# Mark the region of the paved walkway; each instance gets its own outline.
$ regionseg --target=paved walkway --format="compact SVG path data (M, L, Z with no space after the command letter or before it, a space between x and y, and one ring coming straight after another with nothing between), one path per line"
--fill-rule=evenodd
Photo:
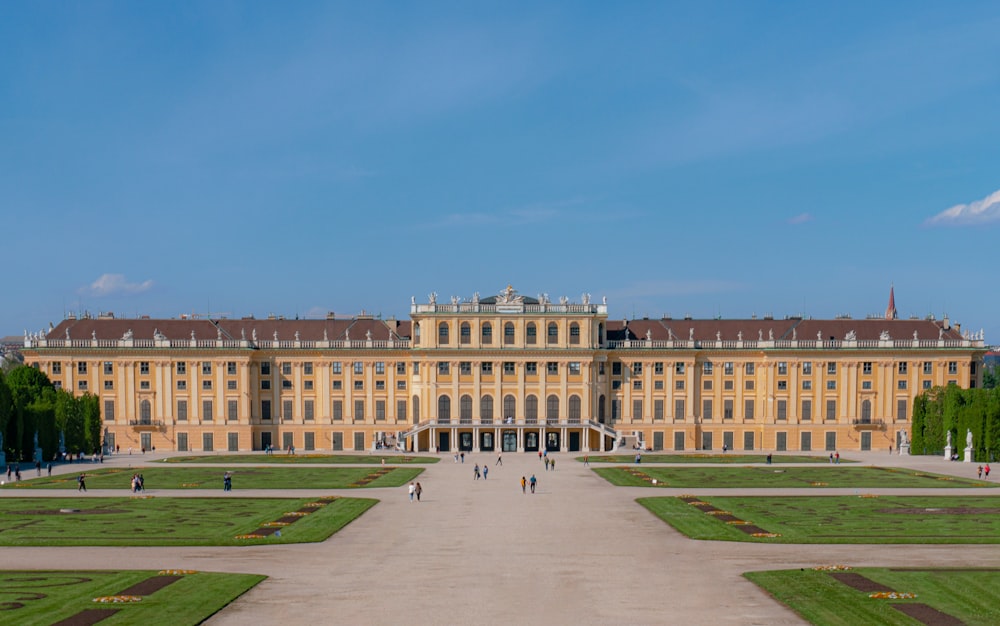
M245 548L0 548L3 568L168 568L260 573L270 577L208 622L214 625L280 623L286 626L331 621L361 624L610 624L799 624L803 621L740 576L745 571L841 563L860 566L1000 567L1000 545L803 546L693 541L685 538L633 502L637 496L667 495L673 491L613 487L565 454L556 454L557 470L547 473L535 454L505 454L502 467L495 466L496 455L477 454L456 465L448 455L418 478L425 489L422 503L409 503L405 487L348 492L383 501L325 543ZM843 455L868 464L894 465L972 478L976 466L933 458L889 456L886 452ZM340 493L334 489L286 492L238 490L233 495L263 497ZM938 495L965 493L1000 496L1000 489L944 489L924 490ZM519 479L534 473L539 480L537 494L521 494ZM473 464L489 464L489 480L473 481ZM151 457L110 459L109 464L141 464ZM52 491L3 491L2 495L58 495ZM770 493L802 493L806 490L766 490ZM186 491L178 495L195 496L205 492ZM92 490L90 495L121 495ZM58 470L79 471L79 465Z

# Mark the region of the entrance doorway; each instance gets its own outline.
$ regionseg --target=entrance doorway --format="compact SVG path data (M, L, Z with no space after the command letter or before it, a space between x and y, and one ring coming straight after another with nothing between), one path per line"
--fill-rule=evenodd
M683 451L685 448L685 433L681 431L674 431L674 451Z
M460 432L459 435L459 451L467 452L471 452L473 448L473 433L469 432Z
M702 432L702 450L712 450L713 440L713 433L709 432Z
M487 431L488 432L480 432L480 451L492 451L495 449L494 434L495 433Z
M450 451L450 439L448 431L438 431L438 452L446 452Z
M261 450L267 450L271 447L272 443L272 432L261 432Z
M502 432L502 452L517 452L517 432L514 430L506 430Z
M558 432L546 432L546 438L545 447L547 451L555 452L560 450L560 436Z
M581 433L574 431L569 433L568 448L569 452L576 452L581 450Z
M653 451L662 451L664 446L664 432L653 432Z
M538 432L532 431L524 432L524 439L525 443L524 447L525 451L531 452L535 452L539 450L539 439Z
M142 449L147 450L147 451L151 450L151 433L140 433L140 441Z
M861 447L861 451L870 451L872 441L871 432L865 431L860 433L861 437L860 439Z

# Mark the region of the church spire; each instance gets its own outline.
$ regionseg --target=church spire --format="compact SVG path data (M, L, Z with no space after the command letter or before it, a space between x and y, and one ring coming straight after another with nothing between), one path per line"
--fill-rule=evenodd
M888 305L885 314L885 320L893 320L897 319L897 311L895 306L894 297L894 286L891 285L890 290Z

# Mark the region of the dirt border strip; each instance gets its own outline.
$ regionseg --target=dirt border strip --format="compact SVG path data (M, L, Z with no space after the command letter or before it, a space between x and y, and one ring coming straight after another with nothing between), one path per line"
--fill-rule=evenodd
M928 605L921 603L900 603L896 604L890 604L893 608L903 613L909 617L928 626L964 626L964 622L953 616L942 612Z
M60 621L56 622L51 626L90 626L106 619L117 613L121 609L100 608L98 609L87 609Z
M114 595L124 595L147 596L152 594L182 578L182 576L168 575L158 575L146 579L139 582L122 591Z
M892 588L872 580L861 574L850 572L829 572L830 576L841 583L859 591L867 593L876 592L894 592Z

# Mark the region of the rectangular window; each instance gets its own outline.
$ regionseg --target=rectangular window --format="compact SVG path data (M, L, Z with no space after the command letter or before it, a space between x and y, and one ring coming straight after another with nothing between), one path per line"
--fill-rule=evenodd
M515 362L503 362L503 375L513 375L515 372ZM532 375L537 373L537 367L534 362L530 362L526 364L526 374Z
M415 375L419 375L420 373L420 364L415 362L413 364L413 374Z
M282 400L282 413L281 417L283 421L293 421L293 400Z
M481 362L481 373L484 375L492 375L493 371L493 362Z
M547 362L547 368L546 370L548 375L554 375L558 374L558 362Z
M203 451L209 452L210 451L214 451L214 433L203 433Z
M787 366L787 362L782 361L777 363L777 375L787 375L788 368Z
M270 362L265 362L260 363L260 370L262 376L271 376L271 366Z
M930 380L924 380L923 382L922 380L922 385L923 389L930 389L932 385Z
M438 362L438 375L448 375L450 371L450 363L443 361Z
M952 375L957 374L957 361L949 361L948 364L948 374ZM84 366L84 373L86 373L85 368L86 363Z
M871 375L872 373L872 362L863 362L862 367L862 373L865 375Z
M802 389L805 390L811 390L812 388L811 383L813 382L810 380L803 380L802 383Z
M113 375L113 362L104 362L103 371L104 375L109 376ZM61 372L55 370L53 373L57 374ZM54 366L58 366L60 364L54 364Z
M654 402L654 420L662 421L664 418L664 401L661 399L655 399Z
M211 375L212 371L212 366L211 362L206 361L202 363L201 371L202 369L202 375Z
M375 389L378 390L384 390L385 388L385 381L383 380L379 380L375 382Z
M745 383L745 389L749 391L750 391L754 390L755 386L755 381L753 380L746 380Z
M906 399L897 399L897 421L907 421L907 404L908 404Z
M376 421L384 421L386 418L386 405L384 400L375 400L375 417Z
M303 365L303 371L304 375L312 375L313 373L313 363L311 362L304 362Z
M331 362L331 369L332 373L338 375L342 373L342 362Z
M748 420L754 420L754 414L755 404L753 399L745 399L744 418Z
M745 364L745 374L748 375L754 375L755 371L755 364L751 362L749 362Z
M642 399L633 399L632 416L633 420L643 420L643 403Z
M835 390L836 388L836 381L834 380L828 380L826 383L826 389L829 390Z
M177 421L187 421L188 417L188 405L187 400L177 400Z
M214 419L213 412L213 400L207 399L202 401L202 421L211 421Z
M108 422L113 422L115 419L115 404L114 400L104 400L104 420Z
M569 362L569 375L579 375L581 372L581 362Z
M177 375L186 375L186 362L176 362L176 371Z
M675 389L678 390L683 390L685 387L685 381L683 380L676 380L675 383Z
M360 361L355 361L353 364L353 370L355 375L360 375L364 373L364 363Z
M281 364L281 374L285 376L290 376L292 373L292 366L290 362L285 362Z
M713 363L709 361L703 362L703 374L707 375L711 375L713 372Z
M338 421L343 421L343 401L338 399L337 400L333 400L332 409L333 420Z
M924 362L923 363L923 374L927 375L931 375L933 370L932 369L933 365L931 361L926 361Z
M642 389L642 380L640 379L634 379L633 382L633 389L640 390Z
M703 389L706 390L712 390L713 386L713 381L709 379L707 379L703 381Z
M724 375L729 376L734 374L734 362L724 362Z
M635 362L632 369L633 375L641 375L643 370L643 364L640 362Z
M907 373L907 369L908 363L906 362L899 362L898 365L898 374L902 375L906 375Z
M231 380L227 381L227 390L237 390L237 381L235 380Z
M663 390L664 388L664 381L660 380L656 380L655 382L654 380L654 389L657 390Z
M406 421L407 417L407 404L406 400L397 400L397 406L396 417L397 421Z
M862 390L871 390L872 388L872 381L862 381Z
M655 362L654 365L654 374L658 375L662 375L664 372L664 363L662 362Z
M142 390L146 390L150 389L150 381L146 380L142 381L140 381L140 389Z
M830 375L836 375L837 371L837 363L835 362L828 362L827 365L827 374Z
M621 362L616 362L612 364L612 375L617 376L622 376L622 366Z
M396 362L396 374L403 377L406 373L406 364L403 362Z
M734 381L732 380L725 380L724 383L724 390L728 391L732 391L734 388Z
M111 380L105 380L104 383L104 389L107 390L113 390L114 386L113 381Z
M88 389L88 382L85 380L80 380L82 381L78 381L78 390L83 391L87 391Z
M77 373L80 375L86 375L87 373L87 363L85 362L78 362L77 365Z
M272 420L271 401L269 400L262 400L261 405L261 416L263 420Z
M812 375L812 363L808 361L804 361L806 362L802 362L802 371L803 375Z
M363 421L365 417L365 406L364 400L355 400L354 405L354 413L353 417L354 421Z
M617 390L621 388L622 382L623 381L617 380L613 380L612 383L612 390Z
M707 420L711 420L713 416L712 415L713 403L712 399L703 399L702 419Z
M902 390L906 390L907 388L907 381L905 380L901 380L897 381L897 389Z
M339 380L336 380L332 381L332 389L335 390L342 390L343 388L343 381Z
M209 380L203 380L202 383L202 389L205 390L211 390L212 388L212 380L208 379Z
M238 421L238 400L227 400L227 421Z
M836 420L837 418L836 399L828 399L826 402L826 411L825 420Z
M314 401L310 399L308 400L304 400L304 420L309 421L313 421L315 416L314 409Z
M51 366L53 375L61 375L61 363L57 362L53 362ZM110 374L107 367L108 363L105 363L105 375Z
M405 390L406 388L406 381L404 380L398 380L396 384L396 388L400 390Z
M237 366L236 362L229 361L231 362L227 362L227 375L234 376L237 374Z
M777 411L776 420L787 420L787 400L783 399L779 399L777 402Z
M460 362L460 375L471 375L471 362L465 361Z
M801 416L800 416L803 421L811 421L812 417L811 413L812 407L812 403L811 399L803 399L802 401Z
M360 380L356 380L355 382L354 380L353 386L354 390L363 390L364 388L364 382Z
M676 364L675 362L675 374L680 375L681 375L685 374L685 363L681 362L677 362Z
M781 391L787 390L787 381L785 380L780 380L778 381L777 382L777 389Z
M376 362L375 365L375 373L378 375L383 375L385 372L385 363L383 362Z
M674 415L675 419L685 419L686 415L685 414L686 408L684 399L675 399Z
M734 412L733 403L734 401L731 399L724 399L724 409L723 418L727 420L733 419L733 410Z
M554 323L550 323L547 328L547 344L553 344L557 343L558 339L558 326Z

